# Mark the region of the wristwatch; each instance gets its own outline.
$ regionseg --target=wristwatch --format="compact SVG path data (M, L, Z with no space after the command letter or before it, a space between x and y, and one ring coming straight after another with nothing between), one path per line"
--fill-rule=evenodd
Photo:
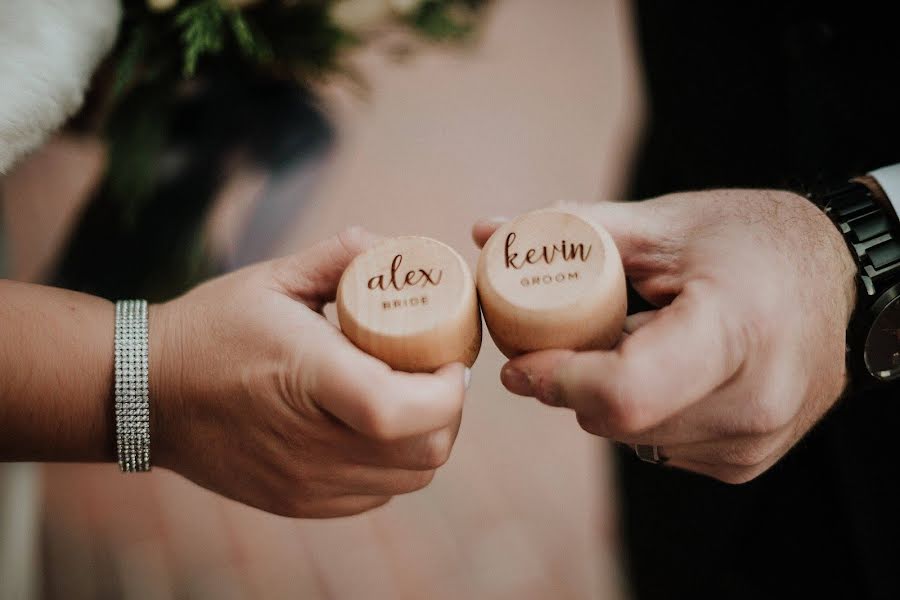
M852 386L857 389L877 387L891 381L900 380L900 225L896 211L876 178L872 175L852 180L814 199L839 229L857 265L857 303L847 331L848 369Z

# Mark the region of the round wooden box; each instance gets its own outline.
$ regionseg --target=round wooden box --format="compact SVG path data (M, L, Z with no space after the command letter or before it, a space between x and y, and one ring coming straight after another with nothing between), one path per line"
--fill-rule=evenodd
M426 237L409 236L385 239L353 260L340 280L336 302L340 326L345 335L362 350L382 360L395 369L412 372L431 372L448 363L461 362L471 367L477 357L481 342L481 322L474 282L470 269L458 253L444 243Z
M507 357L544 349L605 349L613 347L619 341L626 313L626 290L624 273L619 253L609 233L597 224L579 216L562 210L548 209L525 214L499 228L484 246L477 266L477 288L487 327L496 344Z

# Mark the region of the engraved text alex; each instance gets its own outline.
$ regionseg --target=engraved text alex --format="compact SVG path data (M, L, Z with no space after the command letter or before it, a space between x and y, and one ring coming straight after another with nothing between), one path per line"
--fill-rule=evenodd
M390 273L373 276L368 281L368 289L373 290L388 291L392 290L401 291L408 287L421 287L436 286L442 281L443 271L439 269L412 269L401 272L403 258L402 254L396 254L392 261ZM398 298L387 301L382 301L382 310L388 310L403 308L411 308L428 305L428 296L424 294Z
M426 287L430 285L435 286L439 284L443 274L442 270L428 269L411 269L400 275L400 269L403 258L402 254L398 254L392 259L390 275L379 274L368 279L368 289L373 290L378 289L385 291L393 289L400 291L409 286L417 286Z

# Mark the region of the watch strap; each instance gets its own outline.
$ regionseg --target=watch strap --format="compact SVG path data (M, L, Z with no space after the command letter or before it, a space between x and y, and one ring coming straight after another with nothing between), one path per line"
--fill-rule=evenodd
M878 293L900 276L900 242L897 235L896 217L868 186L858 181L852 181L820 197L819 204L840 230L858 266L859 287L862 297L858 298L858 304L868 306L877 297Z

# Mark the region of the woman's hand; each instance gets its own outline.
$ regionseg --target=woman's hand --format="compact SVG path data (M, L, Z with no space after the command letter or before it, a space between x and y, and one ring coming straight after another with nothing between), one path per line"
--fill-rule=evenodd
M460 423L466 374L462 364L450 364L434 374L402 374L360 351L320 314L325 303L333 300L339 278L350 261L376 238L354 228L293 256L256 265L208 282L170 303L150 307L150 378L153 419L152 460L222 495L276 514L297 517L330 517L354 514L385 504L392 496L417 490L427 485L449 456Z
M821 212L803 198L790 193L751 189L675 194L640 203L605 203L575 208L609 229L620 250L625 270L638 293L661 309L630 316L626 324L626 336L615 350L586 352L551 350L517 357L502 368L501 379L510 391L574 410L584 430L624 443L658 445L673 465L733 483L745 482L764 472L791 448L834 403L845 385L845 332L855 299L853 262L837 230ZM498 225L485 221L474 226L475 241L482 245Z

